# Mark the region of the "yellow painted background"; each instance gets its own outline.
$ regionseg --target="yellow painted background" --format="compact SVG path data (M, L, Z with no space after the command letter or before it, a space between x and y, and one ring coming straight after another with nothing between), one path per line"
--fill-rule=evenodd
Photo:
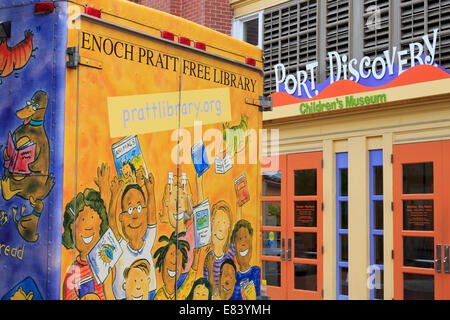
M102 161L108 163L111 168L111 177L116 172L110 146L121 138L111 139L108 118L107 97L171 92L179 90L179 74L170 70L158 69L138 63L96 53L80 50L81 56L101 61L103 65L102 70L81 66L76 70L67 69L65 133L63 208L78 193L89 187L98 190L93 180ZM145 8L123 1L99 1L84 1L91 6L103 9L102 18L123 25L160 36L157 29L170 30L177 34L200 40L206 43L208 52L213 50L207 44L231 48L238 53L256 55L261 61L261 51L258 49L221 34L170 15ZM232 126L239 124L242 112L246 114L249 120L249 128L259 130L263 118L257 107L245 104L244 97L257 98L262 92L261 75L254 71L210 57L201 56L189 50L177 49L172 46L158 43L141 36L108 28L99 24L82 20L78 22L82 30L94 32L196 61L209 64L234 73L243 74L250 78L258 80L256 94L234 88L230 88ZM210 167L203 175L204 196L209 199L211 205L220 200L226 200L235 214L236 202L234 180L245 172L251 200L243 206L242 218L250 221L254 229L253 240L253 253L250 265L260 265L260 188L259 165L255 164L240 165L234 164L232 169L223 176L216 175L214 169L214 159L209 158ZM158 216L162 206L162 197L169 171L176 173L177 168L170 158L172 149L176 146L176 142L171 140L172 130L163 132L138 136L140 145L147 168L154 176L157 220L157 234L152 254L159 248L158 238L162 235L170 236L172 231L169 224L159 224ZM213 88L222 88L219 84L183 75L181 82L181 90L193 90ZM63 283L66 271L78 254L62 247L61 283ZM181 166L180 171L187 174L194 197L193 204L197 204L196 195L195 170L193 164ZM69 47L78 45L78 29L69 29ZM204 256L201 256L197 277L202 277ZM209 128L222 129L222 123L202 127L204 133ZM156 271L158 287L162 284L160 273ZM194 133L192 126L189 130L193 141ZM146 25L131 23L132 20ZM153 27L148 27L150 20ZM205 141L206 147L211 142ZM131 20L118 18L120 16Z

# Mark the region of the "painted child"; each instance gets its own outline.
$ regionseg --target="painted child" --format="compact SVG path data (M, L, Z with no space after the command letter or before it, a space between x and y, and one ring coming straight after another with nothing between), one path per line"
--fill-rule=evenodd
M235 300L234 294L236 283L236 267L232 259L226 259L220 267L219 278L219 284L218 291L214 297L214 300Z
M187 261L190 244L187 241L178 239L185 235L184 232L176 236L175 232L172 232L171 237L162 236L159 238L159 242L168 242L165 246L160 247L155 253L155 259L157 257L156 266L161 274L163 284L156 293L154 300L175 300L175 285L177 300L185 300L189 293L197 277L200 249L194 249L194 256L192 265L188 273L182 273L182 269L184 268ZM177 252L177 241L178 243L178 255Z
M185 233L185 237L180 238L189 242L190 248L188 251L188 259L183 269L183 273L188 272L193 262L193 252L195 243L194 236L194 225L191 217L195 206L193 195L189 179L185 179L184 184L181 177L174 176L172 182L165 185L165 187L162 202L162 210L160 216L163 223L168 221L173 230L179 233ZM197 176L197 205L203 201L203 178ZM178 204L178 211L177 208L177 202Z
M212 287L210 283L207 279L203 278L200 278L195 281L191 290L186 300L212 300Z
M103 284L97 284L88 263L87 258L88 254L108 228L108 219L106 209L100 195L100 193L92 189L86 188L84 192L80 192L71 202L67 204L64 213L62 243L66 249L76 249L79 253L74 262L69 268L66 274L63 285L63 299L68 300L72 300L81 299L86 296L90 296L94 295L103 300L105 299L103 288Z
M148 300L149 296L149 286L151 282L150 274L151 266L149 262L145 259L137 259L128 267L124 271L123 276L125 280L123 284L123 288L126 293L126 300ZM108 299L115 299L112 287L115 277L115 267L110 272L108 276L105 280L104 285L105 293Z
M220 200L212 207L211 219L212 223L211 242L210 246L212 249L207 255L205 259L204 272L203 276L208 279L213 287L213 292L217 293L219 286L219 277L221 265L225 260L234 258L235 250L233 246L230 242L231 231L233 220L231 208L226 201Z
M150 275L149 296L150 300L156 289L156 275L153 262L152 251L156 235L156 221L154 189L154 178L150 172L148 180L143 169L139 168L136 172L136 178L137 184L128 184L125 188L123 192L121 192L124 182L115 177L111 182L111 195L110 208L108 213L109 217L110 226L121 246L123 253L115 266L116 270L116 277L113 284L113 288L114 296L118 299L126 299L126 293L123 286L125 282L124 273L125 269L138 259L146 259L150 264ZM116 211L118 200L121 195L120 206L121 210L118 216L119 223L116 222Z
M250 223L246 220L240 219L235 225L231 237L231 241L235 249L235 257L239 267L239 269L236 274L236 283L235 296L237 300L255 300L260 294L260 287L261 271L258 266L249 266L253 251L252 241L253 229Z

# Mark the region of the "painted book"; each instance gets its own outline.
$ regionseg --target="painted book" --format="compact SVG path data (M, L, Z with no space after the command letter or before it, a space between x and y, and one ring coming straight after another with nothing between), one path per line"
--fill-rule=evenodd
M256 300L256 291L254 282L251 280L246 279L246 280L241 282L240 285L241 293L243 300Z
M135 135L126 137L116 143L112 144L112 151L115 165L119 179L124 181L124 185L132 184L136 184L136 171L141 168L143 168L145 172L146 177L148 178L148 172L138 140L138 137Z
M211 237L211 211L210 204L208 198L193 208L194 237L195 241L195 248L199 248L208 245L210 241Z
M216 156L215 161L215 173L218 174L224 174L229 171L232 167L232 161L230 156L227 152L223 158L219 157L221 156Z
M239 178L235 180L235 190L239 206L241 206L250 200L250 195L248 190L247 181L245 174L244 174L239 177Z
M193 163L199 177L207 170L208 170L210 166L207 155L205 146L202 140L192 146L191 151L191 152Z
M113 231L109 228L99 240L89 253L87 259L97 284L103 283L107 277L110 269L116 264L123 252L121 247L119 243L115 237Z
M28 166L31 163L35 161L36 149L36 144L30 141L18 147L15 142L11 133L9 133L8 140L8 144L6 150L9 160L5 160L4 167L12 173L26 174L30 174L31 172Z

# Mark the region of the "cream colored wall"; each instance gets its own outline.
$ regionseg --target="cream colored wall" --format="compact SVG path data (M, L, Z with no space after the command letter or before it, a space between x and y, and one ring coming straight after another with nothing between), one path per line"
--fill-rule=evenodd
M370 264L369 247L370 249L369 234L369 176L368 163L367 140L366 135L348 138L348 211L348 257L349 279L348 283L349 299L370 299L369 291L367 287L367 268Z
M390 206L393 198L391 154L394 145L399 144L450 139L450 94L420 99L399 101L372 109L355 109L351 112L335 113L325 113L315 117L300 117L265 121L263 127L267 129L279 129L279 154L300 153L322 151L324 160L323 177L323 192L324 210L323 215L324 275L324 299L336 299L336 220L335 153L340 152L348 152L349 160L349 299L370 299L370 294L367 285L369 261L369 183L368 150L383 149L384 194L384 298L388 300L393 299L393 262L391 253L393 248L393 213Z

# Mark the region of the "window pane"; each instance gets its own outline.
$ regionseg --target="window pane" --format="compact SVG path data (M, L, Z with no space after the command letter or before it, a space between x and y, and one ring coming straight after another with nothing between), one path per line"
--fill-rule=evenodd
M341 201L340 204L340 229L348 229L348 202L346 201Z
M433 200L403 200L403 230L411 230L430 231L434 230L434 204Z
M377 201L373 201L374 217L374 229L377 230L383 230L383 215L384 209L383 204L383 200L375 200Z
M344 262L347 261L348 261L348 235L346 234L341 234L340 237L340 261Z
M258 39L259 35L258 34L258 19L255 19L244 22L244 33L244 41L256 46L258 45Z
M418 267L423 268L434 268L434 239L426 237L404 237L403 240L404 262L404 266Z
M317 237L316 233L295 233L295 248L294 252L296 258L317 259Z
M295 227L317 227L317 201L295 201Z
M281 264L280 262L270 261L264 261L263 259L262 264L262 278L266 280L267 281L267 285L272 286L280 287L281 285Z
M317 265L295 264L295 271L294 269L295 275L295 289L313 291L317 291Z
M262 202L262 207L263 215L262 213L263 222L263 226L280 226L281 222L281 203L279 202L264 202L266 201Z
M374 166L373 169L373 183L374 181L373 189L374 195L383 195L383 167L381 166Z
M340 287L339 291L341 295L348 296L348 268L340 268Z
M317 169L311 169L309 170L299 170L294 172L295 186L295 196L306 196L317 195Z
M384 251L383 236L381 235L374 235L374 263L376 264L383 265L384 257Z
M340 170L339 168L340 180L340 188L339 192L340 196L348 196L348 169L346 168L341 168Z
M433 163L421 163L417 164L403 164L403 194L426 194L433 193Z
M279 172L266 172L262 173L262 195L265 196L280 196L281 194L281 173Z
M404 300L434 300L434 275L430 275L414 274L406 273L403 274L404 280L403 278L404 292Z
M379 300L383 300L384 298L384 270L377 270L375 272L374 294L374 298Z
M263 234L263 255L270 256L280 256L281 252L281 234L280 232L270 231L264 231Z

